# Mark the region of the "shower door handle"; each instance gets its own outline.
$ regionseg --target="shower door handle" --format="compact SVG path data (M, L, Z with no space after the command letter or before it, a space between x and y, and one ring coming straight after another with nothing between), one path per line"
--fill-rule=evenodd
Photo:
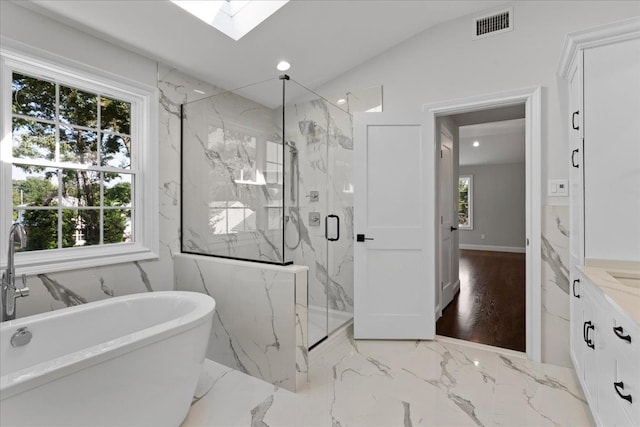
M325 238L329 241L338 241L340 237L340 223L339 218L337 215L331 214L332 215L327 215L325 218ZM329 220L330 218L336 220L336 236L332 238L328 236Z

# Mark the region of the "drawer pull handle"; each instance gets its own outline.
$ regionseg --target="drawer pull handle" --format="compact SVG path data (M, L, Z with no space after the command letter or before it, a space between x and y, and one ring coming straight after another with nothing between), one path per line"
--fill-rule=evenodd
M621 382L614 382L614 388L619 397L623 399L629 401L627 402L632 403L632 395L628 394L627 395L623 395L620 391L620 390L624 390L624 384L621 380Z
M579 154L579 149L575 149L572 151L571 158L572 167L577 168L579 168L579 164L576 163L575 159L575 155L578 154Z
M629 343L631 343L631 339L630 335L622 335L624 334L624 330L623 327L619 326L618 327L614 327L613 330L617 337L628 342Z
M593 325L591 321L589 321L584 324L586 325L585 332L585 340L588 347L592 349L596 349L595 348L594 342L589 338L589 330L595 330L595 326Z
M579 111L574 111L572 115L572 128L575 130L579 130L579 125L576 125L576 120L575 122L576 116L580 115L579 114Z
M575 279L573 282L572 286L573 296L579 299L580 297L580 295L576 293L575 287L576 285L576 283L580 283L580 279Z

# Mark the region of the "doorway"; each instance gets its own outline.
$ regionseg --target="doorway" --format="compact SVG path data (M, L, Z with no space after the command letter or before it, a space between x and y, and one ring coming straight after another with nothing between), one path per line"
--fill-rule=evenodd
M541 135L541 87L536 87L424 105L422 114L384 112L374 116L355 115L354 121L354 176L355 197L354 204L354 233L356 237L354 252L354 339L434 339L437 315L441 308L440 221L439 187L441 134L439 124L446 116L525 104L526 190L526 350L528 359L539 362L541 357L541 172L540 157ZM398 183L402 183L403 191L399 191ZM385 174L369 172L383 170ZM404 206L399 212L397 205Z
M522 352L526 351L525 309L526 293L525 226L525 103L516 105L447 116L440 119L441 145L440 178L439 182L441 223L440 263L441 267L441 315L436 325L436 334Z
M539 108L540 89L513 91L511 94L479 97L424 107L432 115L435 147L438 154L436 164L437 215L436 264L439 270L436 276L436 313L438 334L519 351L525 351L530 359L539 361L540 343L540 303L539 264L540 195ZM491 158L488 144L477 143L475 148L467 135L474 126L486 133L493 128L493 133L510 133L509 128L518 127L520 132L518 149L520 158L510 159ZM488 227L482 220L495 216L481 207L488 187L490 197L483 204L495 205L510 214L511 219L519 216L519 231L515 232L504 219L497 220L498 229ZM451 250L447 241L446 215L448 210L442 203L449 203L452 207L450 232ZM498 176L497 183L491 184L480 171L468 171L471 166L481 168ZM500 204L499 195L508 200L518 198L518 211ZM518 189L503 187L514 182L504 173L518 173ZM447 157L441 147L453 146L450 165L443 164ZM506 141L498 141L496 151L502 155L511 155L504 145ZM464 141L477 151L465 154L460 145ZM502 237L518 237L518 242L500 240L500 226L505 229ZM489 165L466 165L469 157ZM454 291L453 298L446 290L448 282ZM468 235L473 235L482 241L469 241ZM446 195L451 187L455 188L452 197ZM452 169L452 178L447 178L447 169ZM447 134L453 136L453 143L449 142ZM453 277L447 278L449 269Z

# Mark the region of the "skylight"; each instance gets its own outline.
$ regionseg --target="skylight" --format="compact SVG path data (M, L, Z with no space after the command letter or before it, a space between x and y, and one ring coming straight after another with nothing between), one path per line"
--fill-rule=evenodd
M229 37L236 41L241 38L259 25L265 20L286 4L290 0L224 0L220 1L208 0L172 0L170 1L223 33Z

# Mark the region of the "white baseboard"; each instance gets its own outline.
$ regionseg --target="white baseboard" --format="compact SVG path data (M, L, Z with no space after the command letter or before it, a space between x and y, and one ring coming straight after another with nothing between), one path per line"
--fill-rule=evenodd
M460 288L460 281L459 279L454 283L453 290L453 295L455 298L455 295L459 292Z
M527 252L525 247L496 246L490 245L459 244L460 249L468 250L491 251L500 252L523 253Z

